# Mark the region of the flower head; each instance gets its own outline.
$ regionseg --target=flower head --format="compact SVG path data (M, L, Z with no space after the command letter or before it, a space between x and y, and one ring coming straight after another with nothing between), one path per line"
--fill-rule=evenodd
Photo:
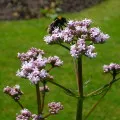
M90 58L92 58L96 57L97 53L94 53L94 51L95 47L93 45L89 45L87 46L84 39L79 39L76 44L72 45L70 51L71 56L77 58L81 55L84 55Z
M49 70L46 70L46 68L47 64L51 64L53 69L53 67L58 67L62 65L63 63L64 62L60 60L58 56L48 57L49 58L43 57L44 53L43 50L38 49L34 48L29 49L31 50L27 50L29 51L23 54L25 55L18 53L20 54L19 57L22 63L21 66L21 68L17 71L16 76L17 76L28 79L32 82L30 83L36 84L41 81L48 79L53 79L53 77L49 74Z
M79 39L76 44L72 45L70 51L71 56L72 56L76 58L78 58L83 52L84 54L85 49L86 51L86 47L85 40L83 39Z
M23 95L23 93L20 89L20 86L18 85L16 85L13 87L6 86L3 90L3 92L7 94L13 98L13 99L18 100L20 99L21 95Z
M108 64L110 65L104 65L103 67L103 71L106 73L113 71L114 72L120 71L120 64L112 63Z
M97 53L94 52L95 48L93 45L90 45L86 47L86 50L85 55L90 58L92 58L96 57Z
M31 59L35 59L39 56L40 56L44 55L44 51L36 48L34 48L33 47L25 53L18 53L18 57L23 63L23 61L27 61Z
M54 67L58 67L62 65L63 65L63 61L60 60L58 56L55 56L51 57L51 55L48 59L48 63L49 63Z
M16 116L16 120L30 120L31 116L32 118L32 114L28 109L25 109L21 110L19 115Z
M91 28L90 31L90 37L94 43L104 43L109 37L109 35L107 34L105 34L102 32L101 31L99 28L93 27L95 28Z
M48 104L50 114L51 113L52 114L56 114L61 110L63 110L63 104L62 106L60 102L55 103L57 102L52 102Z

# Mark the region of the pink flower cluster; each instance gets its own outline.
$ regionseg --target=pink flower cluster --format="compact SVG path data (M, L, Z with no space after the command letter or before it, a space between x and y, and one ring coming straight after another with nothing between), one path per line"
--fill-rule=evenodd
M20 114L17 114L16 119L17 120L36 120L40 119L41 120L40 118L42 118L42 117L35 114L32 114L28 109L24 108L24 109L20 111Z
M109 35L107 34L105 34L102 32L101 31L99 28L93 27L95 28L91 28L90 31L90 37L93 41L95 43L104 43L109 37Z
M21 60L22 64L20 70L18 70L16 74L17 76L29 79L33 84L37 84L40 81L42 81L46 79L51 79L53 78L48 72L45 68L47 64L51 64L53 68L54 67L58 67L62 65L63 63L64 62L60 60L59 57L55 56L46 58L47 57L43 57L44 53L44 51L39 49L33 48L32 48L25 53L18 54L18 58Z
M31 116L32 118L32 114L28 109L25 109L21 110L19 115L16 116L16 120L30 120Z
M33 47L25 53L18 53L18 58L22 61L27 61L31 59L36 59L39 55L41 55L39 56L44 55L44 51L36 48L34 48Z
M23 93L20 89L20 86L18 85L16 85L13 87L6 86L3 90L3 92L11 96L13 99L18 100L20 99L21 95L23 95Z
M56 44L67 43L72 46L69 47L71 48L70 52L71 56L76 58L76 55L78 58L78 56L83 54L87 56L88 57L92 58L96 56L96 52L95 54L91 54L95 48L92 44L92 46L89 46L90 44L103 43L109 38L109 36L108 34L104 34L100 29L95 27L91 28L90 27L90 26L92 22L90 19L83 19L85 20L77 21L72 20L68 21L67 25L63 29L55 28L56 29L52 32L53 33L44 37L44 41L48 44ZM80 39L84 39L84 44L79 44L79 41ZM85 51L87 52L82 52L85 50L83 49L87 49ZM88 41L89 43L87 47L87 45ZM85 48L84 46L85 44ZM88 48L88 52L87 50Z
M63 110L63 104L62 106L60 102L52 102L48 104L50 114L51 113L52 114L56 114L61 110Z
M112 63L108 65L104 65L103 68L104 72L107 73L111 71L120 71L120 64Z
M76 57L74 58L78 58L81 54L83 54L89 57L90 58L96 57L97 53L94 53L94 51L95 47L92 45L87 46L84 39L81 39L79 38L76 44L72 45L70 51L71 56Z

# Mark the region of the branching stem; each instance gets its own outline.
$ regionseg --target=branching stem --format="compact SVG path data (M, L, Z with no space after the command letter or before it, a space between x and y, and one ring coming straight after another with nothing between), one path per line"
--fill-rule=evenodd
M100 91L102 94L102 90L104 93L104 91L108 86L109 88L109 85L114 83L118 81L120 78L116 79L114 78L113 80L103 86L96 90L92 92L85 96L86 97L90 97L95 95L99 93Z

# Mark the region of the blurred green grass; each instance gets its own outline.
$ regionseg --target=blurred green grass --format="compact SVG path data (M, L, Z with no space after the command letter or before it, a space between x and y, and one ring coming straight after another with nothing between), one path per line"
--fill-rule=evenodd
M24 21L25 20L19 21L4 21L0 22L0 119L9 120L14 120L17 112L18 114L20 109L17 104L6 95L2 92L4 87L8 85L12 85L19 84L24 92L24 95L21 100L24 106L35 113L36 111L36 101L35 90L34 86L30 84L27 80L22 79L15 76L17 69L20 68L20 63L16 56L18 52L23 52L27 50L32 47L36 47L45 50L47 56L52 55L58 55L64 62L63 67L53 70L51 74L55 76L55 81L65 86L75 90L76 88L76 83L74 71L74 68L72 64L72 59L67 51L59 46L55 45L54 46L46 45L43 40L44 35L46 35L46 29L48 25L52 20L44 18L36 19ZM89 18L93 20L93 25L98 26L106 33L107 33L112 37L104 44L100 45L96 45L96 49L98 53L97 58L93 59L83 58L83 75L84 81L91 80L90 84L85 88L85 92L89 92L93 90L107 82L111 77L103 74L102 68L103 64L108 64L111 62L115 62L119 63L120 57L119 48L120 50L120 0L105 0L104 2L91 8L89 8L79 13L73 13L63 14L63 16L69 19L78 19ZM111 90L100 104L96 109L91 115L88 120L120 120L120 95L119 97L120 89L120 82L113 85ZM50 88L50 92L46 98L46 103L53 101L61 101L64 106L64 110L59 114L55 116L50 116L49 120L55 119L60 120L67 120L65 119L73 120L75 119L76 105L76 99L70 97L65 94L62 90L58 88L53 85L49 84ZM94 97L86 100L84 106L84 114L87 114L93 104L97 101L98 97ZM46 112L47 110L47 104L46 106Z

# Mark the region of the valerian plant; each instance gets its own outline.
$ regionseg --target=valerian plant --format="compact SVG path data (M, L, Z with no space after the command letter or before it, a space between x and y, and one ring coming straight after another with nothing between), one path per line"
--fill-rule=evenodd
M104 65L103 68L104 73L110 73L112 77L110 81L96 90L90 93L86 94L84 92L83 82L82 61L82 57L85 56L89 58L94 58L97 56L97 52L95 52L95 44L101 44L105 43L109 36L108 34L104 34L99 28L95 27L91 27L92 21L89 19L83 19L85 20L77 21L73 20L67 21L66 25L63 27L55 27L52 32L48 35L44 37L44 41L48 44L53 45L53 44L57 44L68 50L74 61L75 71L77 81L78 93L74 92L60 84L56 83L53 76L50 75L50 71L55 68L63 65L63 61L57 56L55 56L45 57L45 55L44 51L36 48L32 48L25 53L18 53L18 58L20 59L21 63L21 68L17 71L16 75L22 78L24 78L28 80L35 86L36 90L37 105L37 109L38 113L35 114L30 111L21 104L20 99L20 98L23 94L23 93L20 89L20 85L16 85L13 87L8 87L10 86L5 87L3 91L11 97L21 108L20 114L17 114L16 119L17 120L44 120L50 116L53 115L58 114L59 110L63 110L63 105L59 102L52 102L48 103L48 113L44 114L43 113L45 106L45 100L46 92L49 92L49 88L47 85L48 82L57 86L64 90L66 94L77 99L78 101L76 107L77 105L76 114L76 120L86 120L103 98L108 92L114 83L118 81L120 78L117 76L120 72L120 65L115 63L112 63L108 65ZM93 96L97 96L97 95L101 96L92 108L84 118L83 117L83 104L85 99Z

